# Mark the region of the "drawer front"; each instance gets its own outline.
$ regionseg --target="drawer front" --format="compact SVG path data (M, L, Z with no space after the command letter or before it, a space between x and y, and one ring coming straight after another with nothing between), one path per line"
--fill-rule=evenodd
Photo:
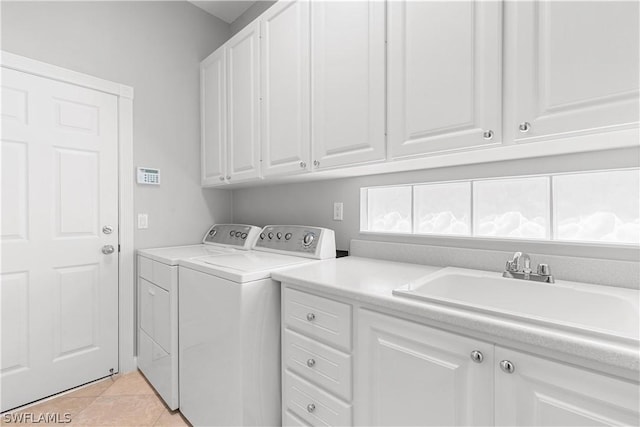
M285 407L305 422L313 426L347 426L352 424L352 410L351 405L345 403L287 370L285 373L284 395L285 403Z
M284 323L291 328L302 332L309 336L336 346L349 352L351 348L351 306L349 305L289 288L285 288L284 297Z
M143 256L138 256L138 275L147 280L168 291L172 291L172 283L177 283L177 266L170 266L150 259Z
M283 344L283 356L286 367L303 377L314 382L329 391L348 401L352 398L351 367L351 355L346 354L285 328Z

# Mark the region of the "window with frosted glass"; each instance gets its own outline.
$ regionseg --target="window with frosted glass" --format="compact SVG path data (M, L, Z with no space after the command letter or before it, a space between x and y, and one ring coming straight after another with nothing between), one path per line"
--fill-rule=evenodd
M560 175L553 177L554 220L554 240L626 243L640 243L640 170L622 170L601 172Z
M368 231L411 233L411 190L412 186L401 186L399 187L389 187L369 188L367 196L368 202Z
M549 177L535 177L528 178L474 181L474 236L537 239L548 239L550 234L550 227L549 223L550 213L549 203L550 199L549 182Z
M457 183L450 183L419 185L414 186L414 212L415 234L462 235L470 235L471 231L470 225L471 221L471 182L459 182Z

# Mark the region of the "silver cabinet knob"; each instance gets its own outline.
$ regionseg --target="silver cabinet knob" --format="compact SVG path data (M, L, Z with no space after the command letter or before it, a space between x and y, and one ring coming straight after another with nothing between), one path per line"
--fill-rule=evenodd
M511 362L507 360L502 360L500 363L500 367L502 371L506 373L511 374L515 371L515 365Z
M313 367L316 363L316 361L312 358L310 359L308 359L306 363L309 368Z
M321 164L320 163L318 160L314 160L313 164L315 164L313 165L317 167Z
M104 234L111 234L113 231L113 227L108 225L104 225L106 226L103 226L102 231Z
M304 168L302 169L306 168L306 162L301 161L299 165L300 165L300 168Z
M224 181L225 179L225 177L224 176L220 176L219 179L220 181Z
M479 350L475 350L470 353L470 357L473 362L478 363L482 363L484 357L482 353L483 352L477 351Z
M113 245L104 245L102 248L102 253L106 255L111 254L115 252L115 249Z
M231 176L227 175L226 178L227 180L231 180Z
M495 133L491 130L488 130L483 132L483 138L486 140L491 140L493 138L494 134Z
M519 127L520 132L525 133L527 133L531 128L531 124L528 122L524 122L520 124Z
M315 314L313 313L308 313L306 317L308 321L312 321L315 320Z
M316 408L315 404L311 403L307 405L307 408L306 406L308 412L310 413L314 412Z

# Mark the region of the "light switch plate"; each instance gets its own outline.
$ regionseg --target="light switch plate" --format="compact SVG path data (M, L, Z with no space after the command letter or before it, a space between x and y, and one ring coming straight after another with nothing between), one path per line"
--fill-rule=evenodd
M333 220L338 221L342 221L343 219L343 203L341 202L334 202L333 215Z
M141 213L142 214L138 214L138 229L147 229L148 227L148 214L144 213L145 214Z

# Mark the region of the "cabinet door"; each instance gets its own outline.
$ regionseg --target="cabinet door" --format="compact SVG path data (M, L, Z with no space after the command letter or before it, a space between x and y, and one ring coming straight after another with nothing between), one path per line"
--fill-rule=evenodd
M259 65L260 61L259 40L259 22L254 22L239 32L226 43L228 116L227 139L227 178L231 183L260 177L260 92Z
M525 142L627 127L638 121L639 67L639 3L635 1L515 1L505 3L505 34L507 61L505 89L507 96L505 112L505 132L517 141Z
M385 1L363 1L315 2L311 4L312 28L312 139L314 166L320 168L341 166L385 159Z
M305 1L283 1L276 4L267 10L262 16L262 75L263 91L262 110L263 114L262 131L262 152L263 172L264 176L305 171L310 170L310 101L309 34L310 30L309 3Z
M412 322L361 309L358 313L358 335L355 359L355 400L354 404L356 425L417 425L424 426L439 425L493 425L493 345L448 333ZM480 351L483 355L482 363L474 363L470 357L471 351Z
M226 137L225 133L226 127L226 92L224 48L220 48L203 61L200 66L201 100L201 185L210 186L225 184L226 168Z
M633 383L514 351L496 347L495 359L496 363L495 376L495 415L496 425L515 426L523 425L534 426L639 425L639 386ZM515 369L512 374L506 373L498 366L501 360L511 361Z
M388 32L388 67L389 149L392 158L463 149L501 142L501 56L502 10L501 1L472 1L394 1L389 3Z

